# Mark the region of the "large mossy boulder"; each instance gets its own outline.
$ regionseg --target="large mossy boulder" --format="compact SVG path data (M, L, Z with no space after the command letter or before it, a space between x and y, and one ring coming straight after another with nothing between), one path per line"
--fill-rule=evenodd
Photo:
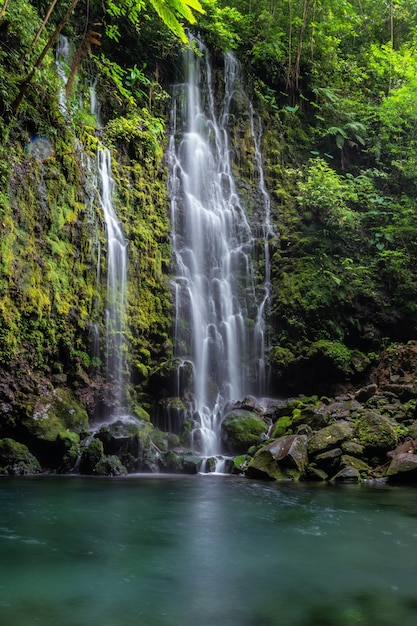
M307 437L304 435L286 435L270 443L258 450L254 456L250 461L246 469L246 476L254 478L261 478L273 480L298 480L304 476L308 464L307 447Z
M109 455L101 458L95 466L93 472L95 475L108 476L122 476L127 474L127 470L124 466L119 458L115 455Z
M261 438L267 431L267 426L260 416L255 412L242 409L235 409L226 415L221 426L221 439L228 452L236 455L245 453L251 446L258 444Z
M41 472L41 467L38 461L25 445L9 438L0 439L0 474L13 475L22 475L35 474Z
M365 454L385 454L390 450L395 447L399 436L402 434L400 425L394 420L381 414L376 411L363 409L356 414L355 423L355 434L359 443L364 446Z

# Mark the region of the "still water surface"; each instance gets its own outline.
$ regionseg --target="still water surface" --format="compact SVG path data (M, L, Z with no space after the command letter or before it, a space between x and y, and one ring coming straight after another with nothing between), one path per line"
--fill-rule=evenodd
M74 477L0 478L0 624L7 626L231 626L395 626L416 626L417 614L417 491L409 488L281 484L257 482L235 477L205 476L179 477L138 477L98 479Z

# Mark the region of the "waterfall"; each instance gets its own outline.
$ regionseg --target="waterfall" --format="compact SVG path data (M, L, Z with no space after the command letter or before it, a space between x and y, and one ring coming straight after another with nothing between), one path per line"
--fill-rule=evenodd
M81 144L77 142L77 151L87 174L88 187L86 184L87 217L91 214L92 200L98 196L105 222L107 239L107 271L105 325L106 382L115 389L114 402L116 416L123 412L125 372L124 322L126 306L127 264L127 246L121 225L113 206L114 182L112 176L110 151L102 146L97 149L97 164L95 168ZM71 46L68 38L59 35L56 53L56 68L62 84L59 100L61 112L68 119L72 118L65 91L70 63ZM90 325L92 356L97 360L102 350L98 319L94 319ZM97 125L101 126L99 102L96 97L95 84L89 86L89 99L90 111L95 118ZM97 290L99 293L102 276L101 267L101 247L96 223L96 234L94 246L97 252ZM78 105L83 108L81 97Z
M222 420L228 409L247 394L259 395L265 391L264 353L265 349L263 314L269 291L269 261L267 240L272 230L269 223L269 199L264 184L259 143L260 126L256 134L253 112L248 102L258 177L264 212L262 228L263 232L266 273L262 286L257 285L254 263L257 234L252 231L237 189L231 161L231 150L228 131L232 120L235 96L243 96L239 66L232 53L225 56L224 93L221 108L217 114L211 66L207 50L199 43L201 55L196 55L189 49L184 54L185 81L174 86L169 152L172 241L177 274L173 282L175 295L175 350L182 367L192 367L193 387L189 413L195 423L193 444L204 457L221 453L219 434ZM184 396L187 390L178 389L178 396Z
M127 246L120 223L113 208L113 193L114 183L111 173L111 157L109 149L101 148L98 152L98 169L100 181L100 200L105 219L107 236L107 283L106 306L106 365L107 381L115 385L115 401L117 410L120 411L123 407L124 373L125 368L124 343L124 321L126 305L127 263Z

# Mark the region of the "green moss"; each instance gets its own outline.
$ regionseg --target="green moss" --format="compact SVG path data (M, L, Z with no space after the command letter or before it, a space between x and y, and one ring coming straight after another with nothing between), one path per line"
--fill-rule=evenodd
M280 437L285 434L288 434L292 432L293 416L282 416L277 420L273 429L271 437L276 438Z
M80 474L93 474L94 470L96 466L102 459L104 455L103 444L99 439L94 438L87 447L82 450L79 467Z
M313 343L309 348L307 352L307 357L317 357L326 359L337 369L345 374L351 373L351 352L345 345L337 341L321 340Z
M266 432L267 428L264 422L255 414L249 411L241 410L237 410L228 414L224 419L222 423L222 441L226 444L229 451L233 453L238 453L245 452L254 444L258 443L262 434Z
M279 346L275 346L272 351L270 358L271 364L275 367L281 368L281 367L285 368L292 364L295 360L294 354L287 348Z
M0 474L18 475L39 473L41 469L39 462L30 452L26 446L10 438L3 439L0 439Z

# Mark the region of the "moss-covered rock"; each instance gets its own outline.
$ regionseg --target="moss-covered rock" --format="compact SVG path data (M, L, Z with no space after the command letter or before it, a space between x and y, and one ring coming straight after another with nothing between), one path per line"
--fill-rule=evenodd
M333 448L331 449L316 455L314 458L314 466L320 470L323 471L330 477L334 475L339 471L340 467L340 461L343 454L341 448Z
M41 472L41 467L38 461L25 445L9 438L0 439L0 474L17 475L35 474Z
M276 438L286 434L293 434L298 433L301 426L306 425L313 430L316 430L325 427L332 419L332 412L327 402L322 402L316 395L308 398L303 397L279 403L277 408L274 412L272 418L275 423L272 429L271 437Z
M342 442L353 437L354 431L349 422L345 421L337 421L313 434L308 443L308 450L311 455L316 455L329 449L337 447Z
M221 438L223 443L228 451L233 454L240 454L246 452L252 445L257 444L260 440L261 436L267 432L267 426L260 416L256 412L240 409L236 409L225 416L221 426Z
M335 475L331 479L331 481L341 483L356 483L360 482L360 475L358 470L351 466L345 466Z
M271 479L274 480L299 480L305 473L308 464L307 447L307 437L304 435L287 435L276 440L259 449L254 456L249 462L246 469L246 474L250 477Z
M357 413L354 425L355 434L360 444L362 444L367 452L385 453L393 448L402 432L401 426L393 420L372 410L367 410L363 409Z
M104 457L103 443L98 439L94 438L87 446L82 449L81 454L79 465L79 471L81 474L85 474L89 475L93 474L96 466Z
M70 390L59 388L57 389L49 389L41 396L35 399L31 393L28 397L25 412L19 428L22 439L39 460L43 466L55 470L61 468L63 455L67 453L72 444L77 444L79 440L79 433L88 433L88 417L86 411Z
M58 434L68 429L77 433L87 431L89 426L87 413L69 389L52 389L52 391L35 400L33 405L29 405L27 411L27 418L23 420L23 425L26 429L29 435L34 438L46 441L55 441L58 436Z
M127 474L127 470L124 466L119 458L115 455L108 455L110 456L105 456L98 461L93 470L94 475L111 476L122 476Z
M80 437L77 433L67 430L58 434L56 441L56 445L57 455L60 460L57 468L59 472L67 473L71 472L75 469L81 453Z

